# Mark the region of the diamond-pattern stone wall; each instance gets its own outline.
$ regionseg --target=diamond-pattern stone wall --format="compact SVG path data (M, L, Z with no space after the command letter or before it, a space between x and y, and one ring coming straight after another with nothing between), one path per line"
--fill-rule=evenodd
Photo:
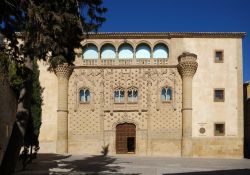
M69 107L69 142L84 141L89 141L89 145L93 140L93 147L97 146L96 141L101 145L110 144L111 153L115 151L115 133L116 125L120 123L133 123L136 125L137 137L137 143L142 146L138 149L142 152L151 149L146 146L150 147L154 139L181 139L181 104L182 100L181 87L181 79L176 68L159 67L151 68L142 67L134 68L125 68L111 67L109 68L95 68L91 69L85 68L75 68L69 82ZM133 87L138 89L138 103L129 103L127 100L127 90ZM161 97L161 91L162 87L171 87L173 99L169 102L162 102ZM91 95L91 99L89 103L84 103L80 102L79 92L81 88L86 88L90 90ZM114 103L114 90L121 87L125 92L125 99L123 103Z

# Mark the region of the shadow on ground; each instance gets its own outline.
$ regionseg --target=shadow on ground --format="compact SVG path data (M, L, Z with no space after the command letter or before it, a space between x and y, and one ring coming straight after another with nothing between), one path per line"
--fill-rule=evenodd
M250 169L236 169L234 170L223 170L211 171L201 172L197 172L181 173L165 174L162 175L250 175Z
M17 166L15 174L28 174L32 172L37 172L37 174L49 174L49 169L57 167L57 160L61 160L70 157L70 155L65 156L61 155L53 154L38 154L37 157L37 159L33 160L33 161L30 165L29 163L25 169L26 170L22 170L21 163L21 161L19 161Z
M70 174L74 175L83 174L97 175L95 174L106 175L112 174L119 175L126 175L124 174L118 172L124 167L118 166L117 167L115 162L116 158L108 156L99 155L86 157L82 159L72 160L70 159L71 155L66 156L54 154L38 154L38 158L28 165L24 171L18 171L14 174L17 175L30 175L34 174L39 175L51 174L55 175L60 174ZM141 173L137 173L135 174L128 174L131 175L138 175ZM127 173L125 174L128 175Z

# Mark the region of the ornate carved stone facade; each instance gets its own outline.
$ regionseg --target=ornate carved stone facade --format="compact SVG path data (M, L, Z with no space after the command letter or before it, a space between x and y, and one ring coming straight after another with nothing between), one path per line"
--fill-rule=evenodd
M242 69L241 40L245 33L100 33L89 35L87 39L82 42L82 48L76 49L76 57L74 70L66 64L54 71L58 78L58 90L53 89L53 92L58 94L58 98L48 95L50 89L46 89L47 85L56 87L54 75L49 76L41 75L41 80L46 80L45 87L45 104L43 108L43 124L40 137L41 145L41 150L53 152L79 154L99 154L107 148L109 154L116 154L119 145L124 144L128 153L132 152L137 155L183 156L192 157L200 156L209 157L242 157L243 153L242 91L239 85L242 81ZM117 126L125 123L132 124L128 128L135 126L135 138L126 134L126 126L124 132L120 130L121 135L117 135ZM214 88L225 88L225 102L217 103L213 101ZM225 63L214 63L214 53L215 49L224 49ZM218 132L225 132L223 136L216 136L216 123L224 123L224 131L219 128ZM224 76L233 71L230 81ZM234 141L235 145L229 147L227 142ZM235 98L231 102L227 101L230 95ZM53 125L55 130L46 135ZM52 105L58 105L56 114ZM211 72L222 74L212 77ZM52 98L54 102L58 99L57 104L51 104ZM227 119L223 115L228 115Z
M73 73L69 83L69 137L72 143L81 147L79 143L79 134L82 141L88 140L88 144L94 153L99 152L102 144L109 144L109 148L110 152L115 153L115 132L117 124L126 123L132 123L136 125L137 143L137 153L146 154L146 147L149 147L148 142L148 138L155 139L173 139L178 142L181 138L181 106L182 102L181 79L176 68L170 68L166 67L158 68L149 68L143 67L131 68L90 68L86 69L76 68ZM114 103L114 90L118 87L122 87L126 91L132 87L137 87L139 94L137 103L129 103L126 99L124 103ZM167 85L175 88L174 101L163 103L161 100L161 88ZM89 103L81 103L79 100L79 90L82 88L88 88L92 95ZM90 149L86 149L85 153L89 153ZM76 151L75 146L70 152ZM150 133L148 132L149 126L151 129ZM80 147L79 150L84 151Z

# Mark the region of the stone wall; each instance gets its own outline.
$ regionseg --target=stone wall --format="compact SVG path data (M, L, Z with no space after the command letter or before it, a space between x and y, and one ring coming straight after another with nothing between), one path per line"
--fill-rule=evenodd
M179 49L188 50L198 55L198 68L193 80L193 102L192 135L194 139L201 139L201 142L195 141L195 145L199 144L199 148L203 147L203 156L224 157L243 157L243 104L242 59L242 46L241 39L223 38L194 38L196 39L187 38L183 39L176 39L181 48ZM214 88L225 88L225 100L222 102L214 102ZM214 125L217 122L225 123L225 136L215 136L214 131L215 130ZM219 63L215 62L215 50L222 50L224 55L223 62ZM227 140L237 140L236 145L227 147ZM205 133L200 132L200 128L205 128ZM194 151L200 152L196 148ZM208 145L204 147L204 144ZM228 150L223 152L222 150Z
M17 103L15 94L14 93L9 84L8 78L5 77L3 73L3 72L0 71L0 103L1 101L0 110L0 165L2 162L2 160L5 152L11 135L13 124L15 122L16 116Z
M43 61L39 61L38 63L40 72L39 80L41 85L44 89L43 94L42 117L41 116L42 124L40 130L39 138L40 144L40 148L39 152L42 153L46 152L47 153L55 153L56 151L57 126L57 107L58 87L57 78L54 72L50 72L46 69L48 69L48 65L47 63Z
M226 137L222 138L214 137L210 137L212 138L193 138L193 157L199 157L228 158L243 158L243 146L242 139L238 138L230 138Z

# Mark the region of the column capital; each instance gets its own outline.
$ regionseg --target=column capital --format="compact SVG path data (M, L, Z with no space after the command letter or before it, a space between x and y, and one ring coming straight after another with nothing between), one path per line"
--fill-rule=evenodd
M196 63L197 57L197 55L192 53L187 52L183 52L183 54L181 54L178 58L179 65L178 63L177 67L179 72L182 78L183 77L190 77L192 78L196 72L198 65L197 61Z
M74 68L72 67L74 66L69 65L66 63L63 64L59 65L58 64L57 68L54 69L54 71L57 77L60 78L64 78L69 79L69 77L70 77L72 73Z

